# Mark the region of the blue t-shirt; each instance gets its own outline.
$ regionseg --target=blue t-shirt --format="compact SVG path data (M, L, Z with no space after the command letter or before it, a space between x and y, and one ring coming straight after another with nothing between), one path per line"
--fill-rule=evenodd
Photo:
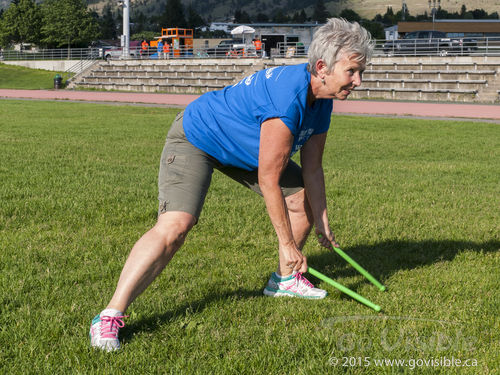
M260 135L260 127L263 122L271 118L280 118L290 130L294 138L291 155L298 151L312 135L326 132L329 128L333 101L329 99L320 99L315 101L312 107L307 105L307 96L311 75L306 68L307 64L276 67L257 72L245 78L238 83L220 90L207 93L188 105L184 113L183 124L186 136L190 143L212 156L224 165L237 167L247 170L255 170L258 166Z

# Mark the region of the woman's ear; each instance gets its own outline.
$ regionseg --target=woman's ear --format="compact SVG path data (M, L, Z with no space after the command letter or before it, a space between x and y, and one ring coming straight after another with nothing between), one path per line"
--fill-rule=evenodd
M316 64L315 69L316 67L317 76L322 79L327 74L328 70L328 68L324 60L322 59L318 59L316 62Z

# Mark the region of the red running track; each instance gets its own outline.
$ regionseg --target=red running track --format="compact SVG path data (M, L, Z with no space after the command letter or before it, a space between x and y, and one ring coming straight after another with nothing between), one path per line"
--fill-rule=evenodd
M335 101L333 113L349 114L402 116L462 118L500 120L500 105L463 104L447 103L401 102L349 100L345 101ZM184 107L199 96L197 95L161 94L151 93L76 91L66 90L18 90L0 89L0 98L36 99L41 100L60 100L102 102L137 103L152 104L179 107Z

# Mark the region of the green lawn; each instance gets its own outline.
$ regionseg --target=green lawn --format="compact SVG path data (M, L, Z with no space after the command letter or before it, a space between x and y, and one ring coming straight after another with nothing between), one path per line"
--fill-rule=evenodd
M173 261L155 282L129 309L121 353L103 353L89 348L88 333L90 321L108 302L131 246L155 221L158 163L168 127L178 110L172 109L50 102L2 101L0 108L0 373L4 374L338 374L424 374L496 374L500 365L500 291L500 124L486 123L334 116L324 159L330 219L342 248L389 288L381 293L335 254L320 248L311 237L304 250L310 265L383 307L379 314L312 277L312 281L330 292L324 301L264 298L262 290L277 261L276 239L260 198L216 172L202 217ZM382 363L378 360L401 360L405 363ZM470 367L457 367L457 359L465 363Z
M61 75L64 73L38 69L33 69L17 66L4 64L0 63L0 89L50 89L54 87L54 78L57 73Z

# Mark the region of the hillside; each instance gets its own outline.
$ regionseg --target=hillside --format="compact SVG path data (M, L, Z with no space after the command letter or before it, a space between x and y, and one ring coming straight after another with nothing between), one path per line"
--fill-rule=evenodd
M303 8L310 17L315 0L203 0L199 1L187 0L181 0L185 6L192 5L201 16L207 21L224 21L230 18L238 8L252 15L263 13L270 16L282 9L285 14L292 15ZM374 17L377 13L384 14L388 6L392 7L395 12L401 9L403 1L387 0L325 0L325 4L331 15L338 14L342 9L349 8L354 10L363 17L370 19ZM469 11L480 7L490 13L500 9L500 0L484 0L480 2L468 0L441 0L441 7L450 12L459 11L464 3ZM149 15L163 11L167 0L132 0L132 16L135 9ZM412 15L422 14L426 11L429 12L428 0L420 0L412 1L406 0L407 6ZM88 0L89 7L100 12L106 3L116 4L116 1L108 0ZM0 8L6 8L12 0L0 0Z
M276 11L283 10L287 15L292 15L296 12L304 9L309 17L312 13L316 0L205 0L199 1L181 0L185 6L191 5L208 21L224 21L234 15L235 10L240 9L251 15L263 13L271 17ZM374 17L377 13L384 14L388 6L392 7L395 12L402 8L402 0L397 1L393 0L324 0L325 4L331 15L339 14L342 9L349 8L354 10L363 17L370 19ZM441 0L441 7L449 12L460 11L462 4L465 4L468 10L481 8L489 12L500 11L500 0L484 0L480 2L468 0ZM131 0L136 8L145 10L149 12L163 10L166 0ZM428 0L418 0L414 1L406 0L407 6L411 15L423 14L425 10L429 12ZM98 2L90 7L101 10L107 0L92 0Z

